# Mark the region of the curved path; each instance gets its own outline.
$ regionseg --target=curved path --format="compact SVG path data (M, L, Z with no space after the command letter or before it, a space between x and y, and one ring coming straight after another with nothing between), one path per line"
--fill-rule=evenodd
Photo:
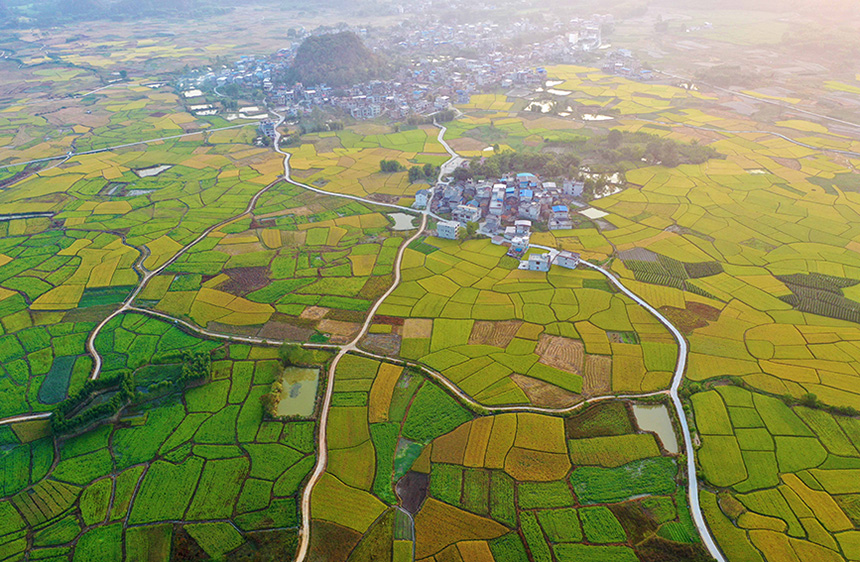
M679 346L678 357L669 394L677 414L684 440L687 467L688 493L691 511L703 542L713 558L719 562L726 562L725 558L713 538L708 527L699 502L699 485L696 472L695 451L686 415L678 393L684 377L689 349L686 340L679 330L664 316L656 309L624 285L616 276L605 269L582 259L580 264L597 271L606 277L621 292L646 310L663 324L672 334ZM553 252L559 251L545 246L533 245L533 247Z
M440 218L428 209L420 211L404 206L383 203L360 197L329 192L294 181L290 178L289 154L281 150L279 144L281 136L277 129L286 119L275 113L279 118L276 128L275 150L284 157L284 179L294 185L324 195L345 198L368 204L421 214L421 223L415 234L401 245L394 264L395 278L391 287L374 304L357 336L347 345L307 344L311 347L339 350L330 367L320 416L319 437L319 452L314 471L302 494L302 526L299 536L300 543L295 562L304 562L309 549L311 516L310 505L313 489L327 468L327 425L333 392L335 372L340 361L347 353L355 352L379 359L391 359L357 349L358 343L366 334L379 307L398 288L401 278L401 266L404 253L409 244L424 234L429 217ZM726 562L710 533L699 502L694 449L688 423L678 392L683 379L688 353L688 345L680 331L658 311L626 287L613 274L599 266L583 261L583 265L601 273L623 293L656 317L674 336L679 346L678 360L669 394L678 415L685 443L690 508L703 542L713 557L719 562ZM283 341L245 336L236 336L214 333L159 312L137 308L131 304L151 278L159 274L213 231L252 212L260 197L278 182L273 182L255 194L244 212L210 227L155 270L149 271L142 264L149 254L144 249L134 267L142 277L135 289L117 310L102 321L91 334L87 341L87 348L94 360L92 379L98 378L102 364L101 357L95 348L95 339L107 323L122 313L131 312L146 314L180 325L187 329L208 337L266 345L281 345ZM488 407L479 403L442 375L420 365L416 365L467 404L486 413L512 412L523 411L551 414L569 413L591 403L611 399L638 398L665 395L666 391L635 395L614 395L591 398L568 408L558 409L529 406L508 406ZM441 125L438 139L451 156L440 172L440 177L450 172L461 160L444 139L446 128ZM50 412L22 415L0 420L0 425L47 418ZM554 252L558 250L536 245L532 247ZM144 141L129 145L144 144L155 141Z
M239 214L224 220L208 228L194 240L184 246L169 259L153 271L146 269L143 263L149 254L148 250L141 252L141 256L134 266L141 276L139 283L118 309L112 313L99 323L87 339L86 346L88 353L92 356L94 363L90 379L94 380L98 378L102 365L102 359L95 346L95 341L100 332L111 320L133 308L132 303L146 286L149 280L161 273L194 246L203 240L213 231L250 214L255 207L260 197L278 183L281 180L277 180L255 193L245 210Z
M311 497L315 486L327 469L327 429L337 367L341 359L348 353L357 349L357 345L367 332L379 307L399 286L401 278L401 264L406 248L423 234L426 228L433 196L432 192L425 211L421 212L421 223L415 234L400 245L394 265L394 280L390 288L377 300L369 311L360 331L353 340L342 348L330 365L323 402L321 408L318 432L318 455L315 467L303 491L301 501L302 525L299 535L299 545L294 562L304 562L309 550L311 534ZM276 136L274 145L279 153L284 154L285 177L292 183L328 195L333 195L289 180L289 154L282 151L279 146L280 134L276 128ZM448 165L459 158L444 141L445 126L441 126L438 138L452 157L442 168L440 176L444 174ZM360 198L340 195L354 200L365 201ZM391 207L407 209L399 206L385 205ZM408 210L416 212L413 208Z

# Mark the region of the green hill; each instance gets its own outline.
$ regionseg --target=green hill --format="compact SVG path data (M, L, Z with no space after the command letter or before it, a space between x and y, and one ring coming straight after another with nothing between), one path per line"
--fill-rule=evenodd
M294 79L307 85L324 84L334 87L343 87L370 80L383 77L387 66L384 60L370 51L356 34L350 32L338 33L308 37L299 47L292 69Z

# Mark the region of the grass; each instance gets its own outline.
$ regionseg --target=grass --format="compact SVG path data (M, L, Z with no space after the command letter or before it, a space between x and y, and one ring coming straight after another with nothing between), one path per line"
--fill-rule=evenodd
M419 443L427 443L436 437L454 429L464 423L471 420L472 415L448 394L434 384L425 383L418 391L408 411L403 427L403 436Z
M614 469L586 467L575 468L570 476L570 482L579 501L584 504L617 502L641 494L665 495L674 491L677 468L673 460L665 458L639 460Z
M573 440L568 441L568 445L571 463L575 465L594 465L612 468L620 466L636 460L660 456L660 450L655 439L652 434L633 434L631 435L615 436Z

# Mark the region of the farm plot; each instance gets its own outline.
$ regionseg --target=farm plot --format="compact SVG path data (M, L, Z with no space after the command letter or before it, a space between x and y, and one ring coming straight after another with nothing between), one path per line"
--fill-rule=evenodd
M437 141L438 129L431 126L423 126L417 129L381 134L365 135L352 128L337 132L306 135L302 137L303 144L291 150L290 164L296 180L335 193L363 196L372 195L391 202L401 201L407 205L411 204L414 193L428 185L409 182L405 171L386 173L380 171L381 160L397 161L404 169L414 166L422 166L427 163L438 166L447 161L449 156L442 145Z
M210 557L261 555L274 557L275 542L280 553L296 548L299 517L297 494L314 463L315 421L283 421L265 415L261 398L269 393L281 368L276 349L212 343L182 333L173 326L138 314L125 314L108 325L95 343L105 358L105 377L117 370L132 370L138 396L117 422L102 424L71 437L41 438L36 428L23 425L4 429L3 490L0 508L4 514L0 534L27 538L20 548L32 541L30 556L46 556L62 544L77 559L95 559L113 551L168 560L171 552L195 549ZM211 357L211 369L205 380L186 390L182 359L191 351ZM59 440L59 456L52 467L54 440ZM28 483L36 485L31 493L19 493ZM34 460L21 464L22 455ZM9 511L13 505L21 517Z
M353 338L371 305L387 288L392 281L393 265L402 238L392 233L389 219L372 208L332 197L321 197L294 186L279 186L261 198L254 215L219 228L168 267L163 274L153 279L139 296L141 304L211 329L287 340L343 343Z
M844 534L853 530L856 523L850 497L860 489L854 482L860 474L860 455L856 419L802 406L790 407L778 399L734 386L718 386L713 390L694 394L692 398L697 428L701 436L702 446L697 456L707 482L724 490L716 510L709 513L709 520L730 519L740 527L736 537L730 538L731 533L716 533L720 542L731 540L740 544L754 545L768 560L777 559L787 551L801 557L825 544L835 556L850 560L853 554Z
M675 494L677 469L673 459L661 457L656 448L640 460L619 466L617 459L605 454L605 446L595 439L654 438L633 433L633 424L623 403L596 406L568 419L531 414L504 414L476 419L433 441L431 451L425 452L406 477L429 473L428 498L416 517L416 549L425 556L443 557L471 541L486 541L495 560L522 559L530 555L538 560L551 560L552 554L591 548L582 544L610 544L632 560L663 540L675 541L674 547L693 560L703 552L682 493ZM606 467L575 467L570 460L583 453L608 461ZM443 515L470 524L470 530L438 528L435 518ZM617 437L598 437L609 432Z
M380 308L374 324L401 338L400 356L419 361L438 371L482 403L490 405L520 403L561 406L610 391L642 392L663 388L670 382L675 353L671 335L653 318L626 297L590 286L599 277L591 272L554 269L547 274L514 270L502 247L492 245L486 239L460 243L433 238L423 241L419 251L408 247L404 256L403 281ZM612 333L634 333L628 340L609 341ZM594 367L605 358L607 368Z

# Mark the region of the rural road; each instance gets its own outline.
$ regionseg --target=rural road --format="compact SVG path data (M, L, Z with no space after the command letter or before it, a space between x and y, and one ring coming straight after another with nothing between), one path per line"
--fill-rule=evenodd
M641 306L661 322L672 334L678 343L679 349L678 357L669 393L680 424L684 439L687 469L688 489L688 497L692 514L702 540L712 557L719 562L726 562L725 558L713 538L707 525L699 500L699 485L696 472L695 451L686 415L678 393L684 377L689 351L688 345L683 335L671 322L656 309L624 285L616 276L600 266L581 259L580 264L597 271L603 275L618 289L625 295ZM534 245L532 247L542 249L553 253L559 250L544 246Z
M406 248L423 234L427 226L434 190L425 210L421 212L421 222L415 234L400 245L394 265L394 279L391 286L372 306L360 331L352 341L343 347L334 359L329 369L325 393L320 414L317 462L309 480L303 491L301 500L302 526L299 536L299 545L294 562L304 562L309 550L311 535L311 499L314 487L327 469L327 428L334 387L336 370L340 361L347 353L356 350L358 342L365 336L379 307L399 286L401 279L401 264ZM282 152L279 146L280 136L276 126L276 136L274 144L278 152L284 155L285 178L296 185L329 195L333 195L290 180L289 153ZM452 157L440 170L440 178L448 171L450 163L456 162L459 157L447 144L443 138L447 129L441 125L438 139ZM369 202L361 198L339 195L351 199ZM284 121L282 116L278 126ZM398 206L393 206L402 209L408 208ZM410 212L416 212L413 208Z
M428 209L421 211L399 205L387 204L360 197L325 191L291 180L289 163L290 154L281 150L279 144L281 136L277 129L286 119L278 114L279 121L276 127L275 150L284 157L284 179L294 185L324 195L344 198L421 215L421 223L415 234L401 245L394 264L395 279L391 287L374 304L357 336L344 346L322 345L312 347L340 349L331 365L320 415L318 460L302 495L302 527L299 537L300 542L296 557L296 562L304 562L310 545L311 499L313 489L327 468L327 444L326 433L334 386L335 371L340 361L347 353L355 351L372 357L383 358L357 349L357 345L367 332L379 307L399 286L401 278L401 266L404 253L409 244L424 234L429 217L440 218ZM688 345L680 331L658 311L629 289L613 274L599 266L583 261L583 265L601 273L623 293L648 311L672 333L679 345L678 359L669 394L675 407L684 437L691 512L703 542L712 556L719 562L726 562L724 557L710 534L699 501L694 449L687 419L678 392L684 376L688 354ZM102 329L114 318L126 312L136 312L158 317L205 336L266 345L281 345L282 341L253 337L224 335L208 331L162 313L136 308L131 304L152 278L159 274L216 229L250 214L263 194L276 185L276 181L259 191L253 196L244 212L221 222L209 228L156 269L148 272L142 264L148 254L144 253L135 265L141 275L141 280L119 309L103 320L93 331L87 341L87 349L95 361L91 379L97 379L102 365L101 357L95 348L95 340ZM464 401L476 407L495 412L516 411L555 414L570 412L580 408L585 404L602 400L664 395L666 391L638 395L598 397L565 409L556 409L527 406L506 406L486 408L442 376L426 370L439 382ZM451 172L462 160L443 138L447 128L441 125L438 139L452 158L441 168L440 177ZM20 422L48 418L51 412L22 415L0 420L0 426ZM532 246L552 252L558 250L543 246ZM132 146L156 141L152 140L122 146ZM199 134L200 132L166 138L175 138ZM238 128L244 124L225 129Z

